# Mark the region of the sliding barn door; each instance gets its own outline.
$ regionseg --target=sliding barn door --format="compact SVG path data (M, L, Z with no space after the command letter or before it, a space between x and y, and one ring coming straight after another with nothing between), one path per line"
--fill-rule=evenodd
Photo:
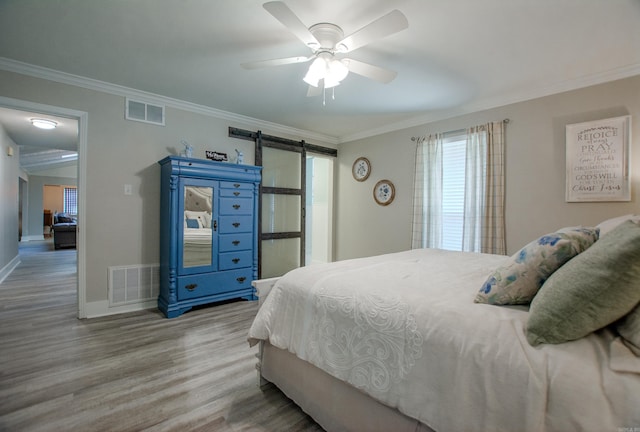
M260 251L260 278L278 277L289 271L305 264L305 216L304 212L305 198L305 151L303 143L298 146L266 140L259 136L257 142L257 162L262 165Z

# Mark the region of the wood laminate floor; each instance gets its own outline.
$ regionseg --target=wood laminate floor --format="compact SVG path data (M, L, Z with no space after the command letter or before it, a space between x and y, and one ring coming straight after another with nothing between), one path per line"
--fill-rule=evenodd
M76 319L76 250L54 250L51 241L25 243L20 248L21 263L0 286L0 431L323 431L319 426L272 385L258 389L255 366L257 349L248 347L246 335L257 310L257 302L235 302L197 309L171 320L164 318L156 309L87 320Z

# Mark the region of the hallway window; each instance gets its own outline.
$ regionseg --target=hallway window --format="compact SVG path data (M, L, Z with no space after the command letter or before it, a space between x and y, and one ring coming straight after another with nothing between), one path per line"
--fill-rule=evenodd
M68 214L75 215L77 214L77 188L64 187L64 212Z

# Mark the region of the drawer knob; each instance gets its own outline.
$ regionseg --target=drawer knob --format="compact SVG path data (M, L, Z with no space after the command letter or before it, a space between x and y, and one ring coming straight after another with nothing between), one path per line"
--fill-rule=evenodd
M239 188L241 185L237 183L236 182L233 186L236 188Z
M233 261L232 262L235 264L237 264L240 260L239 258L235 258L231 260Z
M235 241L232 241L232 243L234 246L238 246L240 243L241 242L237 240L233 240Z
M236 280L240 283L244 282L246 279L246 277L238 277Z
M233 193L234 196L239 196L240 194L240 192L236 191L234 192Z
M237 228L241 225L240 224L239 222L235 222L231 224L236 228Z
M184 287L189 291L191 291L195 290L195 289L198 285L194 283L195 284L189 284Z
M240 205L238 204L234 204L233 207L234 209L238 210L240 207Z

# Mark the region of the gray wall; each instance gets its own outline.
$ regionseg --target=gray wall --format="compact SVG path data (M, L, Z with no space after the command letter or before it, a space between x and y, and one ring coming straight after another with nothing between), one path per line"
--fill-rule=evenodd
M335 259L342 259L404 250L410 247L411 209L415 147L412 136L458 129L492 120L512 119L507 128L507 249L511 254L534 237L562 226L578 224L593 224L605 218L625 213L639 212L640 168L640 119L640 76L601 85L483 111L339 145L337 166ZM257 130L256 125L226 120L167 107L165 127L124 120L124 97L0 70L0 96L45 104L88 113L88 134L86 193L86 272L86 302L104 305L107 301L107 271L109 266L145 264L156 264L159 260L159 167L156 161L181 150L180 140L185 139L193 145L195 157L204 157L204 150L215 150L233 154L236 147L245 153L245 163L253 164L253 142L227 137L228 126ZM617 116L633 115L632 170L632 201L623 203L565 203L564 198L564 133L566 124ZM376 206L372 197L373 184L384 177L395 182L397 195L393 204L386 207ZM351 176L351 165L358 156L367 156L372 162L372 174L366 182L356 182ZM17 208L2 224L15 241L0 238L1 247L15 251L17 243ZM296 139L305 138L272 131L265 127L259 127L265 133ZM133 195L123 195L124 183L133 185ZM313 144L332 145L317 141ZM17 171L11 178L18 179Z
M86 215L78 222L86 224L86 251L79 251L86 256L86 298L88 309L96 314L106 313L108 266L157 264L159 260L159 223L158 214L160 202L159 169L157 161L171 154L178 154L182 149L180 141L184 139L194 146L194 157L204 158L204 150L215 150L235 156L235 148L244 152L246 164L254 164L254 142L228 137L228 126L257 131L256 125L238 121L231 121L169 107L166 108L166 127L124 120L125 97L5 71L0 71L0 96L88 113L86 164ZM336 147L329 144L271 130L267 126L259 127L264 133L294 139L306 139L310 143ZM132 185L133 195L124 195L124 184Z
M591 225L610 217L630 213L640 213L640 76L630 78L483 111L393 132L340 145L338 160L338 175L336 259L352 258L408 249L411 244L413 178L415 159L415 144L410 137L455 130L482 123L510 118L506 131L506 229L508 254L514 253L521 247L538 236L564 226L577 225ZM565 203L565 125L619 116L632 115L631 170L631 202ZM396 199L390 206L382 207L375 204L372 197L372 189L376 182L384 178L392 180L396 187ZM356 182L351 175L352 163L360 156L368 157L372 164L372 174L364 183Z

